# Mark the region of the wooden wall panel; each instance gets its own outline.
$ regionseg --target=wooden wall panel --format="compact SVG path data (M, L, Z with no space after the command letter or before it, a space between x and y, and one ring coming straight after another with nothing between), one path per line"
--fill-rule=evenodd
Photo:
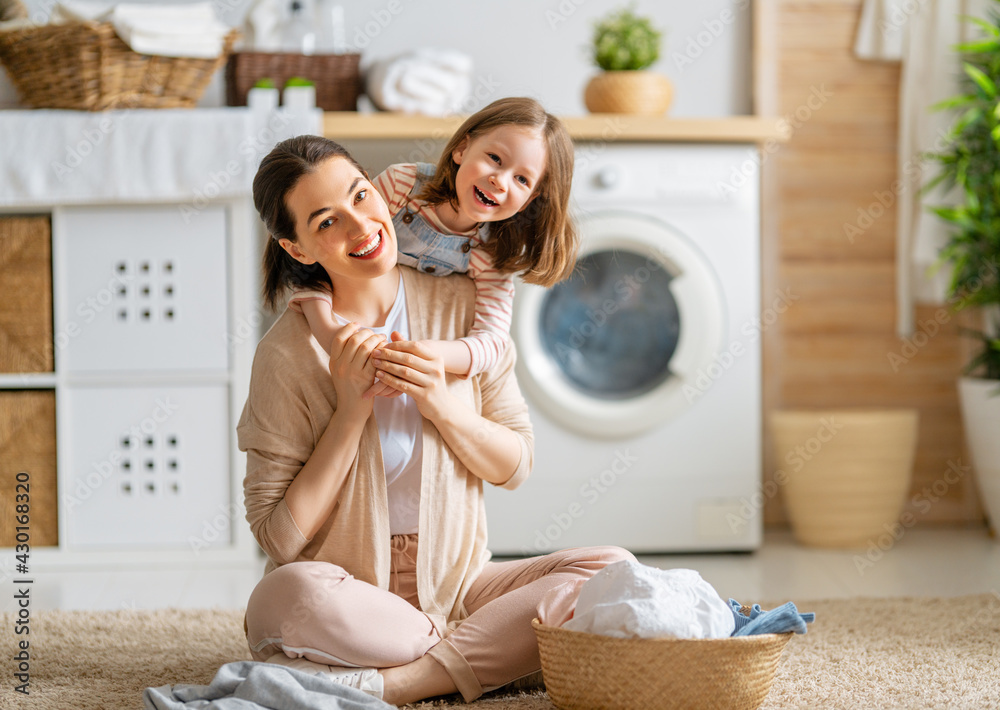
M943 491L940 483L950 464L967 463L955 383L970 346L957 335L957 324L969 321L969 314L948 317L948 322L916 348L895 335L895 207L892 187L897 175L899 64L857 60L852 51L862 0L760 0L756 28L756 109L759 114L786 116L793 122L794 136L764 165L764 297L784 291L795 299L764 336L765 413L780 409L917 407L920 414L920 434L909 506L922 523L973 523L983 521L971 475ZM783 455L770 447L770 434L765 428L765 479L784 464ZM780 495L769 501L764 518L770 526L787 523ZM918 322L933 322L941 307L923 306L918 311ZM844 229L846 224L863 227L863 234L849 238ZM887 209L872 208L880 196L893 201ZM820 106L815 97L826 94Z

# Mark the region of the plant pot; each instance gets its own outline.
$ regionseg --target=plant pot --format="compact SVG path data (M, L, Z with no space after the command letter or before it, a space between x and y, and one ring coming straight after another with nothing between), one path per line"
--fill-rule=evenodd
M982 503L993 532L1000 532L1000 381L976 378L961 378L958 385L966 440Z
M584 99L587 109L593 113L617 113L647 115L661 115L669 108L673 93L672 83L664 76L650 71L607 71L593 77L586 86Z
M863 548L897 522L909 491L917 440L918 414L914 409L897 410L857 410L781 411L772 413L770 420L778 462L784 475L776 475L776 480L783 485L784 499L794 534L801 544L820 547Z

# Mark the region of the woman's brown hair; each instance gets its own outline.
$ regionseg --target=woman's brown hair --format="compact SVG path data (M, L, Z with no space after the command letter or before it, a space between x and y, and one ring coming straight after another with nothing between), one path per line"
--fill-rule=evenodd
M579 245L576 231L569 216L569 200L574 158L572 142L562 122L550 114L533 98L512 97L497 100L468 118L451 137L442 154L435 173L416 197L430 204L450 203L457 211L456 177L458 166L451 156L464 139L473 140L478 136L505 125L516 125L539 129L547 146L547 166L542 178L536 188L537 197L520 212L505 220L489 223L490 238L485 247L491 255L495 268L504 273L519 273L524 281L548 287L566 278L573 271Z
M296 260L284 250L278 241L283 238L297 242L294 219L287 206L285 198L303 176L315 170L316 166L328 159L338 157L346 159L367 178L367 174L343 146L331 140L316 135L302 135L279 142L261 162L253 181L253 195L254 205L269 235L264 251L262 267L263 276L262 295L267 308L275 311L280 297L287 288L332 291L332 284L325 269L317 263L306 265Z

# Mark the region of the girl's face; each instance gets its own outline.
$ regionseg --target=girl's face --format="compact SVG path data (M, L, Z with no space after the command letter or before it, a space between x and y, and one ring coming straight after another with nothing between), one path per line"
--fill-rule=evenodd
M486 222L507 219L526 207L537 194L537 187L544 174L547 158L547 148L540 129L515 125L505 125L493 129L470 140L467 136L452 153L453 160L459 166L456 177L456 187L459 212L466 218L474 222Z
M304 175L286 195L285 201L294 221L297 241L280 240L281 245L294 258L304 264L321 263L334 282L337 276L370 279L388 272L397 263L396 238L387 206L382 198L365 177L351 162L340 157L332 157L315 166L313 171Z

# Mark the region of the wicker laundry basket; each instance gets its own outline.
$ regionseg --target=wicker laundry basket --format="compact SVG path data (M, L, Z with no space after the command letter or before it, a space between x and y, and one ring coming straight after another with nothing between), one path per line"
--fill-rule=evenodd
M209 59L170 57L137 54L119 38L111 23L91 22L73 22L23 28L0 33L0 61L4 64L23 104L36 108L74 109L95 111L123 108L183 108L195 106L214 74L226 60L239 33L234 30L227 35L221 56Z
M782 651L793 634L766 634L718 639L624 639L580 632L544 625L535 619L532 623L538 641L545 686L553 703L562 710L667 710L684 708L740 710L755 710L764 702L770 689Z

